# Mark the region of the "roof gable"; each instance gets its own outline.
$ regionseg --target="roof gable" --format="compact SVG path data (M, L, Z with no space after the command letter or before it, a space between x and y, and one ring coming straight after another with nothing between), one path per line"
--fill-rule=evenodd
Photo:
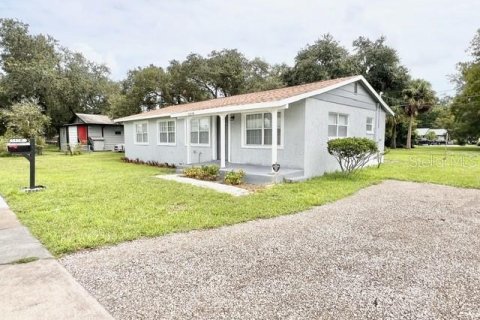
M88 124L97 124L112 125L116 123L107 116L103 115L84 114L82 113L75 113L76 117L80 120L81 120L81 123Z

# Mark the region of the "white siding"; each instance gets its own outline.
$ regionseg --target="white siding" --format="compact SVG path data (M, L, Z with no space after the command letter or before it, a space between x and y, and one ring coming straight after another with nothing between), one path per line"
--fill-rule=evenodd
M124 143L124 130L123 126L105 126L103 130L104 137L105 141L105 150L111 150L113 151L115 145ZM116 132L121 132L117 136Z
M102 126L98 125L89 125L88 128L88 136L91 137L102 137Z
M78 144L78 139L77 126L68 126L68 143L72 146Z
M60 130L60 146L61 150L66 150L67 148L67 128L65 127L61 127Z

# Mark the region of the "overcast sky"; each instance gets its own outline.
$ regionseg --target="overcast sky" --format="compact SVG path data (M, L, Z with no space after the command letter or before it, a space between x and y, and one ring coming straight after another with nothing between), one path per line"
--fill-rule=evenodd
M0 0L0 16L19 19L29 24L32 33L49 33L63 45L83 53L90 59L107 64L111 68L113 78L121 80L129 69L150 64L166 67L171 59L184 59L187 54L193 52L205 54L215 49L237 48L250 58L259 56L271 63L285 62L291 65L298 50L313 42L325 33L330 33L345 46L350 48L352 41L361 35L374 39L386 35L388 44L398 50L402 63L408 67L414 77L424 78L431 82L438 94L452 94L453 86L446 76L455 72L455 63L470 59L465 51L476 30L480 27L480 0L398 0L394 1L384 0L357 1L339 0L241 0L237 1L219 0L200 0L152 1L144 0L122 1L106 0L86 1L52 0Z

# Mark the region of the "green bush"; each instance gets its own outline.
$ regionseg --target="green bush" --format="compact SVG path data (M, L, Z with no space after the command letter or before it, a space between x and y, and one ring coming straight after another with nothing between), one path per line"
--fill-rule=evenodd
M46 146L45 138L41 137L36 137L35 142L35 150L37 155L43 155L43 152Z
M339 163L341 170L347 174L352 173L365 166L372 157L378 153L378 148L376 144L373 140L366 138L348 137L350 138L341 138L328 141L328 151Z
M8 138L3 136L0 136L0 156L9 156L7 149Z
M152 160L146 161L140 160L139 158L133 159L126 157L121 157L120 160L127 163L140 164L145 165L158 167L163 168L176 168L175 164L170 164L166 162L164 162L164 163Z
M219 166L215 165L205 165L201 167L202 170L207 177L211 177L215 178L212 180L214 180L218 177L220 170Z
M184 175L187 177L202 180L214 181L217 180L219 173L219 167L216 165L206 165L199 167L195 167L185 168L184 171Z
M244 171L240 169L239 171L235 171L233 170L227 173L224 178L224 182L231 185L238 185L243 183L243 180L245 176L245 172Z
M197 179L203 173L201 173L202 171L200 167L190 167L184 169L183 172L186 177L193 178Z

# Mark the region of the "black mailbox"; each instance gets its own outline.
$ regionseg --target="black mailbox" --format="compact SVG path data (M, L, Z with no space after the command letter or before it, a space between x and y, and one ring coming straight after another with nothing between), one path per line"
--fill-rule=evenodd
M27 159L30 163L30 187L23 189L28 192L41 190L45 188L44 186L36 186L35 183L35 137L31 137L30 139L11 139L7 144L7 149L9 153L14 154L21 155Z
M15 154L19 154L30 153L31 151L31 144L25 139L11 139L7 145L7 149L9 153Z

